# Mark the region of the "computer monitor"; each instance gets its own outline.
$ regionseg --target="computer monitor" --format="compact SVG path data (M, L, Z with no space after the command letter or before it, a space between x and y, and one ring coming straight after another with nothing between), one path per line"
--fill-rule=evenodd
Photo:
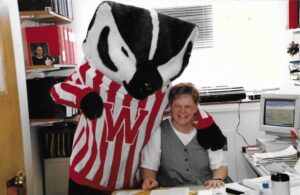
M290 137L290 130L295 129L300 129L300 95L282 94L264 94L261 96L260 109L260 114L259 127L261 131L265 131L267 135L268 134L275 135L281 138L286 138Z

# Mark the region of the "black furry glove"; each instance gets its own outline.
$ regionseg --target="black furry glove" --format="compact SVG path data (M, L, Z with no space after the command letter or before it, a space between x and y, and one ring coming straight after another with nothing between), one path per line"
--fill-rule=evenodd
M99 95L99 94L95 92L90 92L92 93L89 93L82 99L80 103L80 107L84 114L91 120L98 118L102 115L103 109L103 103L102 99Z
M226 138L222 133L219 127L214 123L212 125L208 127L203 129L197 130L197 135L196 133L198 143L207 150L207 149L211 148L212 151L215 151L219 149L222 149L226 142Z

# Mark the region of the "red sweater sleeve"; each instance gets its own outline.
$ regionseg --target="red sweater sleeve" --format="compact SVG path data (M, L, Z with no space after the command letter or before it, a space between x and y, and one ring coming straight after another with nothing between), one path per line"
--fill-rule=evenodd
M79 109L80 107L80 103L83 97L87 94L94 91L93 89L85 85L81 82L80 75L75 71L74 73L67 78L65 82L63 82L56 84L51 88L50 92L51 96L55 103L67 106L73 107Z

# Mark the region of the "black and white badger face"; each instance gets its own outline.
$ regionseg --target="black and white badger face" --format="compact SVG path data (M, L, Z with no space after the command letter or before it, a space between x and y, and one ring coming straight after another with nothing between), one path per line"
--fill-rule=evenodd
M188 63L194 41L197 35L197 31L195 25L153 11L108 1L104 1L99 5L89 26L86 38L83 44L83 50L86 58L90 65L96 68L109 78L123 85L130 95L138 99L144 99L182 74Z

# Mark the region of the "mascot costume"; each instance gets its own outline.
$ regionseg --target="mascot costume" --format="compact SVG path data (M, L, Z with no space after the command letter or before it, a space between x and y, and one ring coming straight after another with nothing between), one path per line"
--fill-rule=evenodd
M154 11L108 1L104 1L97 8L88 28L87 34L82 46L85 58L83 62L77 66L73 74L64 82L54 85L51 90L51 95L56 103L80 109L81 113L74 137L72 153L70 159L70 181L85 187L100 192L110 192L116 189L137 187L139 180L139 166L142 149L147 143L153 131L159 126L168 103L168 92L171 86L171 82L182 74L188 63L194 41L197 35L197 29L195 25L181 20L158 13ZM200 128L210 128L214 123L211 117L203 111L204 117L200 113L197 117ZM83 192L73 191L73 194L83 194Z

